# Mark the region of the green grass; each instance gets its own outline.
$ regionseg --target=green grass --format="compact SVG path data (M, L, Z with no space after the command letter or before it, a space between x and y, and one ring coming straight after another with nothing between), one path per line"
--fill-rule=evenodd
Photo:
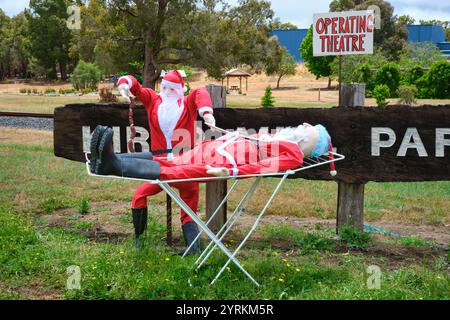
M150 219L143 250L136 252L132 235L113 242L100 242L89 238L85 233L95 226L93 222L77 220L83 216L100 217L110 211L116 201L129 201L138 183L95 179L86 176L84 165L54 157L51 147L31 147L10 144L0 146L0 293L2 299L57 297L69 299L450 299L450 277L448 271L448 257L434 255L420 259L397 260L381 255L364 254L364 250L376 245L372 241L362 250L348 246L346 250L337 250L342 244L333 239L333 230L327 230L318 224L312 233L289 226L270 226L259 229L263 239L245 247L240 256L245 268L262 284L258 289L232 264L213 287L208 284L226 261L224 256L216 252L204 267L197 272L193 267L194 258L183 259L172 255L172 251L164 244L165 228L153 215L163 215L164 194L150 199ZM416 221L416 213L407 210L410 206L425 209L431 205L437 210L431 222L441 223L448 218L448 200L450 182L415 184L369 184L366 190L366 207L374 220L381 216L377 211L403 204L403 221ZM271 209L270 214L293 214L299 216L332 217L335 208L328 196L337 190L334 182L313 182L297 180L288 182L280 193L280 197ZM67 219L73 224L70 228L46 226L44 216L51 217L61 209L72 210ZM381 291L367 289L367 267L378 264L382 271ZM79 266L81 271L81 290L66 290L67 268L72 265ZM396 242L387 239L383 244L428 249L428 243L418 238L404 238ZM117 218L117 222L132 229L128 213ZM265 189L273 185L273 181L265 181L259 196L265 197ZM284 241L287 246L280 248L270 245L278 241ZM84 216L77 213L87 204L90 208ZM257 204L249 208L249 215L257 211ZM100 201L107 202L97 209L93 204ZM300 201L291 201L300 194L304 196ZM360 234L351 234L350 239L359 239ZM236 205L236 198L230 204L231 208Z

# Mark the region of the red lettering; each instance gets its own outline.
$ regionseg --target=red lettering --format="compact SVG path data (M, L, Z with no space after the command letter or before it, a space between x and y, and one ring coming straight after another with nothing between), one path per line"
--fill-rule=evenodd
M333 17L332 20L332 34L337 34L338 32L336 28L337 26L338 17Z
M369 15L367 18L368 23L367 24L367 32L373 32L374 23L374 19L373 15Z
M326 33L330 33L328 31L328 28L331 24L331 19L329 18L325 18L325 23Z
M345 33L344 25L345 21L346 20L342 17L339 17L339 33Z
M321 41L321 51L322 53L325 52L325 42L328 37L329 36L325 36L323 35L319 37Z
M359 37L357 35L353 35L351 36L352 38L352 47L351 51L358 51L358 41Z
M351 16L347 19L349 19L351 24L350 32L353 33L354 31L354 24L356 17L357 16Z
M362 16L364 17L360 17L360 29L359 33L366 32L366 16Z
M316 32L319 34L321 34L325 32L325 28L323 18L319 18L316 23Z
M361 34L360 36L359 34L359 51L362 52L364 51L364 42L365 34Z

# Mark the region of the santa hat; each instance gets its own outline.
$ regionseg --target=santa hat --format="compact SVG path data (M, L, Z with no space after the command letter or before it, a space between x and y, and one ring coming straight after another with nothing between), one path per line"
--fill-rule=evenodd
M175 70L170 72L165 75L164 76L161 82L161 86L164 86L172 88L183 93L184 94L187 90L182 76L179 71Z
M335 168L333 152L333 147L331 142L331 138L326 128L321 125L317 125L315 126L317 129L319 134L318 141L315 148L314 149L311 154L312 157L319 157L327 153L328 153L329 158L330 162L330 172L331 176L336 176L337 172Z

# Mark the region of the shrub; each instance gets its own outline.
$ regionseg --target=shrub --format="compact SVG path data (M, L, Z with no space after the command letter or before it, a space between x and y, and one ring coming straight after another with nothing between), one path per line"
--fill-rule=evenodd
M45 94L52 94L56 93L56 90L52 88L46 88L45 90Z
M354 226L346 225L341 229L340 234L340 238L341 240L346 242L348 247L351 248L355 248L359 249L366 248L369 244L371 237L367 232L364 232L359 230L355 227Z
M36 89L34 89L32 90L33 94L38 94L38 90Z
M418 79L419 79L423 76L425 72L423 68L422 67L417 65L418 66L414 66L407 69L406 70L403 77L402 82L406 84L415 85Z
M31 94L32 92L32 90L31 89L27 89L27 94Z
M94 91L90 88L84 88L82 91L83 94L88 94L93 92Z
M376 100L377 106L382 107L383 107L387 106L389 102L385 99L389 98L390 94L390 90L388 86L383 84L383 85L376 85L373 91L373 95Z
M335 248L335 244L333 240L329 239L326 238L318 234L310 233L308 233L304 238L299 241L300 251L305 253L313 251L329 251L334 249Z
M402 104L412 104L416 103L416 99L415 98L418 93L418 90L415 85L403 85L399 87L398 91L399 103Z
M269 108L274 107L275 100L272 94L272 90L271 86L267 86L269 87L266 87L264 96L262 97L261 104L263 108Z
M78 90L82 90L88 88L92 90L96 90L97 86L101 79L101 71L97 65L80 60L72 75L71 80L73 87Z
M99 96L100 94L100 102L107 103L117 103L118 101L117 97L116 96L112 91L111 89L107 88L102 88L100 91Z
M446 61L440 61L442 62L437 62L432 65L430 69L426 74L425 83L426 81L427 86L430 91L430 98L445 99L450 99L450 62Z
M46 213L49 214L53 212L58 209L64 208L64 204L62 200L59 199L54 197L50 197L41 201L39 204L39 208L41 211Z
M376 85L387 85L391 94L394 95L397 91L400 81L400 70L397 64L391 63L387 63L382 66L378 70L375 77L375 81Z
M23 88L21 90L20 88L20 93L25 94L27 93L27 89Z
M79 205L78 210L80 214L84 214L83 215L88 213L90 209L89 199L85 197L83 197L80 202Z
M366 90L368 91L372 91L374 87L374 79L370 64L366 63L362 63L357 66L355 70L357 81L359 83L365 83L366 85Z

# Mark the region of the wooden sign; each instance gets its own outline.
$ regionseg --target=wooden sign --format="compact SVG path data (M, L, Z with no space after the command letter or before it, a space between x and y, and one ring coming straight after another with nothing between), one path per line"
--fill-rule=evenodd
M328 56L362 54L373 54L374 23L375 19L374 12L370 10L365 11L331 12L328 13L314 14L313 21L313 56Z
M249 133L264 132L287 126L297 126L305 122L312 124L323 124L328 130L332 138L333 145L338 152L345 155L346 159L336 163L338 174L334 179L329 174L329 168L325 166L299 173L296 177L314 180L336 180L348 183L364 183L369 181L388 182L401 181L405 182L450 180L450 105L413 107L405 106L391 106L386 108L370 107L309 108L237 109L224 108L215 110L215 116L219 127L226 129L247 129ZM56 108L54 116L54 147L56 156L77 161L85 161L84 151L89 151L90 134L97 124L112 126L115 131L115 152L127 152L128 120L128 105L79 104ZM138 132L137 147L145 151L149 149L149 132L146 111L141 107L135 111L135 123Z

